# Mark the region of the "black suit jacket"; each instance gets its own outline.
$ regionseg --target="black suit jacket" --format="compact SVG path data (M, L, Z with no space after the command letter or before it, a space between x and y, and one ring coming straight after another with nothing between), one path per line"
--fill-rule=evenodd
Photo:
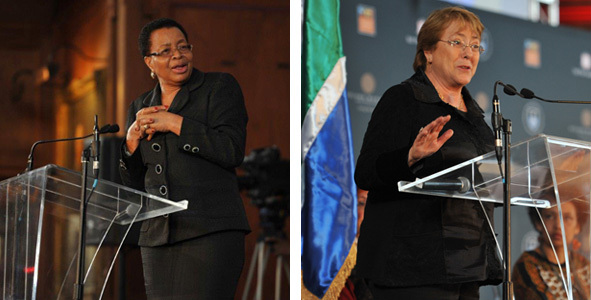
M440 100L437 92L422 70L408 80L387 90L382 97L374 110L364 137L362 148L356 165L355 178L357 184L361 189L369 190L364 219L360 231L357 262L358 274L378 284L390 286L412 286L469 282L498 283L502 276L500 265L495 253L495 244L480 205L477 201L444 198L398 192L397 182L401 180L413 181L418 177L423 177L483 154L492 150L494 137L491 130L484 121L482 111L465 88L461 91L469 112L464 113ZM420 129L438 117L450 114L451 119L442 130L454 129L454 134L437 153L416 163L411 170L407 165L408 152ZM486 212L492 221L493 205L484 203Z
M120 167L123 183L133 188L176 201L187 199L189 203L188 210L144 221L141 228L139 242L140 246L156 246L188 239L223 230L237 230L250 231L241 197L240 197L235 169L243 161L245 149L247 115L241 90L236 80L228 73L205 73L193 68L191 77L182 87L175 97L168 111L180 115L183 119L180 136L173 133L156 133L151 141L141 140L138 148L131 157L125 154L125 140L122 146L122 156ZM154 89L142 95L130 104L127 128L134 122L137 111L145 107L161 105L161 93L159 83Z

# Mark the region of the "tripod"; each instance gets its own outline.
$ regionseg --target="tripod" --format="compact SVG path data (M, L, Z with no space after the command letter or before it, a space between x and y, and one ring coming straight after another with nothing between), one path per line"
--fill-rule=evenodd
M246 300L249 293L255 265L257 265L257 274L256 289L254 299L257 300L262 300L262 292L263 280L269 256L270 256L271 252L275 252L277 244L289 242L282 234L280 237L267 237L263 232L258 239L251 260L251 264L250 264L242 300ZM281 282L281 271L282 267L289 282L289 267L288 262L284 260L285 253L277 252L276 257L275 286L275 295L274 299L278 300L280 298Z
M289 162L285 160L280 160L279 151L276 146L254 151L246 157L241 167L248 173L239 179L239 189L248 189L248 195L251 199L253 204L259 208L260 225L262 232L258 238L251 260L242 299L247 300L254 272L254 266L257 265L257 272L256 289L254 299L258 300L262 299L262 292L263 280L269 257L273 252L276 256L275 289L275 299L279 299L281 288L281 269L283 268L286 276L289 281L289 265L283 258L289 254L289 243L283 230L285 221L289 214ZM284 247L286 250L281 251Z

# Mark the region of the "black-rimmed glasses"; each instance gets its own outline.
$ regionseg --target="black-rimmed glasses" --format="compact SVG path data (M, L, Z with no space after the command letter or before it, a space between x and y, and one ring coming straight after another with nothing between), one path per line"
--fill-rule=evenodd
M148 56L157 56L167 58L172 56L173 52L172 48L166 48L158 52L154 52L147 55ZM191 44L181 44L176 47L176 49L180 52L178 53L185 54L191 52L193 47Z

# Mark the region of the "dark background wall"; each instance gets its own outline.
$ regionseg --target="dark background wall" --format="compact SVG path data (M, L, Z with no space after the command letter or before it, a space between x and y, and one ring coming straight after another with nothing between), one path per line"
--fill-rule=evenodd
M468 88L485 112L486 120L490 125L491 105L493 93L493 84L498 80L514 85L519 89L526 87L545 99L571 99L591 101L591 32L563 27L553 27L478 10L470 9L478 15L486 28L481 41L486 51L481 57L476 74ZM373 109L384 91L391 86L401 82L413 75L412 64L416 49L416 37L421 24L432 10L451 4L429 0L415 1L388 1L366 0L362 1L343 1L341 7L341 23L344 51L347 57L348 91L355 153L358 157L364 134ZM591 141L591 105L551 104L507 96L498 88L502 115L513 122L513 144L540 133L587 141ZM515 207L513 215L513 261L517 259L531 237L532 229L524 209ZM490 287L482 289L484 299L493 299L498 291ZM502 211L496 210L496 232L502 232Z
M275 145L280 149L282 159L289 159L289 2L266 0L24 0L3 3L0 12L0 88L0 105L4 108L0 122L0 180L12 177L25 169L27 156L32 143L36 140L80 136L92 132L94 114L98 114L100 124L116 123L125 128L127 106L140 94L154 87L155 83L138 51L137 38L142 26L150 20L161 17L171 17L183 24L194 47L194 65L201 70L229 72L235 76L242 87L249 116L247 144L247 154L255 149ZM51 163L80 171L80 153L87 141L40 146L35 156L35 167ZM139 251L130 245L125 251L128 280L124 295L119 294L118 277L114 275L107 299L140 299L144 298ZM253 232L247 236L246 263L237 295L241 297L255 244L261 231L258 209L244 191L244 203ZM272 253L267 270L263 298L270 298L273 292L275 257ZM285 240L278 244L277 251L288 255L289 243ZM285 276L282 281L282 298L288 298L289 288ZM58 236L65 244L78 236ZM44 249L50 255L59 255L59 249ZM115 165L118 158L103 156L102 160L109 160ZM283 226L289 236L289 217ZM116 137L123 138L123 129Z

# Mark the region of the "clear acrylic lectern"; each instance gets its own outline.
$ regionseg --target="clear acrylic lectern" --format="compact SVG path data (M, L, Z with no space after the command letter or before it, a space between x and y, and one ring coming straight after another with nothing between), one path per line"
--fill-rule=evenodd
M540 240L550 244L556 259L564 254L564 259L558 267L558 274L562 274L558 280L564 289L566 299L573 299L573 286L579 285L574 289L584 295L584 299L591 299L589 287L591 283L591 275L589 261L591 251L589 243L591 231L589 222L591 186L591 143L587 142L545 135L540 135L511 146L511 204L532 207L529 215L541 221L536 229L540 235ZM465 162L413 182L398 182L399 191L406 192L498 203L503 204L503 183L498 162L494 151ZM575 206L576 215L563 215L563 209ZM573 222L573 217L578 224L570 229L568 223ZM556 212L556 217L552 217L552 211Z
M80 216L81 174L53 165L48 165L0 182L0 260L2 264L2 284L1 291L2 299L73 299L73 288L76 278L76 263ZM85 295L102 295L120 249L133 223L139 221L187 209L187 200L175 202L139 191L104 180L97 180L93 191L94 178L89 177L87 188L88 201L86 231Z

